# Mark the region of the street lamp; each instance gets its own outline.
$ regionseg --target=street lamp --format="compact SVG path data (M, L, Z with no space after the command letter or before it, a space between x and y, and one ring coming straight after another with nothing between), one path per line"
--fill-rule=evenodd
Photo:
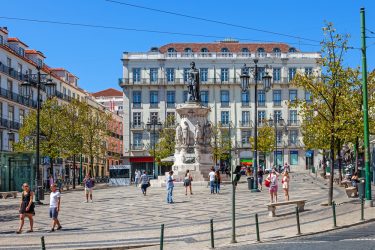
M152 145L153 149L153 171L155 171L155 156L156 134L156 128L157 130L161 129L162 125L162 123L158 120L156 116L153 116L151 119L151 121L149 120L146 125L147 126L147 130L149 131L153 130L153 141ZM154 177L155 179L155 174Z
M37 74L27 74L25 81L21 85L21 94L26 98L32 98L32 88L37 88L37 115L36 138L36 157L35 166L36 170L35 179L35 202L41 204L40 199L38 191L38 182L40 179L40 171L39 167L40 161L40 114L41 98L41 94L40 92L42 88L46 93L48 97L55 95L56 91L56 85L51 78L46 79L50 74L40 74L41 67L37 66Z
M281 116L277 116L275 112L274 114L274 118L272 120L272 115L269 120L268 120L271 126L274 125L275 135L275 143L274 160L274 167L277 167L277 152L278 148L277 147L278 139L277 128L277 124L283 126L284 122L284 120Z
M257 110L258 100L257 96L258 74L259 74L258 69L258 59L254 59L253 61L254 63L254 67L252 73L255 80L255 96L254 100L255 104L254 119L255 124L254 131L254 150L253 171L253 175L254 179L252 192L259 192L258 188L257 179L257 161L258 157L257 152L257 135L258 137L257 131L258 127L257 116ZM247 91L249 87L250 72L250 68L245 65L247 64L244 64L240 77L241 81L241 88L243 92ZM272 77L268 75L268 71L262 78L264 91L267 92L270 90L271 86L271 81ZM265 67L268 68L268 66Z

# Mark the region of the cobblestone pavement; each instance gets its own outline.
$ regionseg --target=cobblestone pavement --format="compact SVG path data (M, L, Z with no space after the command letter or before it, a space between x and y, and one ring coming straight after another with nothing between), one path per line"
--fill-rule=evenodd
M37 206L36 211L34 233L25 233L18 235L14 233L18 225L18 200L10 199L0 200L0 249L40 249L40 237L45 236L47 249L85 249L118 246L144 246L148 249L159 249L160 225L165 223L165 249L206 249L210 246L209 220L214 218L215 238L215 246L226 248L231 238L231 185L222 186L222 193L218 195L209 195L209 188L202 186L193 188L194 195L185 196L185 191L183 187L176 187L174 193L175 204L166 204L166 190L162 188L151 187L148 191L147 196L143 196L139 188L132 187L116 187L94 190L94 203L84 203L83 191L75 191L63 193L61 211L59 217L63 227L62 231L47 233L50 223L48 216L48 205ZM268 215L266 204L269 200L268 192L252 193L247 190L247 183L240 183L237 188L236 199L236 209L237 239L240 245L255 240L254 214L259 213L261 236L263 241L292 236L296 234L295 206L284 206L276 210L277 217L272 219ZM332 215L331 208L319 206L327 199L327 186L323 183L315 180L307 173L292 173L292 177L290 194L292 199L307 199L306 211L301 214L301 227L303 233L314 232L332 228ZM349 200L344 197L343 188L334 190L334 195L338 205L337 210L339 226L355 221L360 218L358 212L360 206L357 199ZM375 217L374 209L369 207L366 211L366 218ZM354 217L349 221L339 219L349 216ZM28 223L26 219L24 231L28 230ZM281 192L278 200L284 200Z

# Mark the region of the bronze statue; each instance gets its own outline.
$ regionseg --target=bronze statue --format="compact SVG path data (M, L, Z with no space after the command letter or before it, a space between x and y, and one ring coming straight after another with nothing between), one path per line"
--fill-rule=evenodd
M200 100L199 81L199 70L195 68L195 62L191 62L191 68L189 71L189 81L188 86L189 90L188 97L188 101L192 101L199 102Z

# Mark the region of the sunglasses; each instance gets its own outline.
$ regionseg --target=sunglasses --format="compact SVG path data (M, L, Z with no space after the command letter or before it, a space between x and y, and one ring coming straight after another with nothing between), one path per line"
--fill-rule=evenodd
M28 186L23 186L26 187L30 187Z

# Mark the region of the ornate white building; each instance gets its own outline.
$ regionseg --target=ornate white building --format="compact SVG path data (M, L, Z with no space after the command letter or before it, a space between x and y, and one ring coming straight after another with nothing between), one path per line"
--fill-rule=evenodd
M147 52L123 52L123 78L119 80L124 93L124 149L125 163L129 163L136 168L152 171L152 157L148 154L153 144L153 131L147 131L145 124L155 116L162 124L168 116L176 116L176 106L186 101L188 74L191 61L194 61L200 72L200 91L202 104L210 108L211 112L208 119L215 125L225 128L231 124L232 128L231 135L234 147L233 156L234 164L252 162L253 153L248 138L254 134L254 110L255 84L254 77L250 77L250 86L248 91L242 93L240 81L241 69L245 63L250 67L254 67L254 59L258 59L258 109L257 114L259 127L263 126L265 122L271 118L283 119L284 123L277 124L277 151L267 156L260 152L259 158L260 164L268 166L272 165L277 154L278 165L287 162L293 167L304 167L308 164L317 164L317 152L311 151L306 152L302 141L300 127L301 122L297 109L288 109L288 101L293 102L297 97L309 100L310 96L308 92L291 86L288 82L299 72L307 74L320 74L320 69L316 61L321 58L319 53L301 52L285 43L240 43L236 41L224 41L211 43L171 43L158 48L152 48ZM272 89L266 93L262 88L262 77L267 71L272 77Z

